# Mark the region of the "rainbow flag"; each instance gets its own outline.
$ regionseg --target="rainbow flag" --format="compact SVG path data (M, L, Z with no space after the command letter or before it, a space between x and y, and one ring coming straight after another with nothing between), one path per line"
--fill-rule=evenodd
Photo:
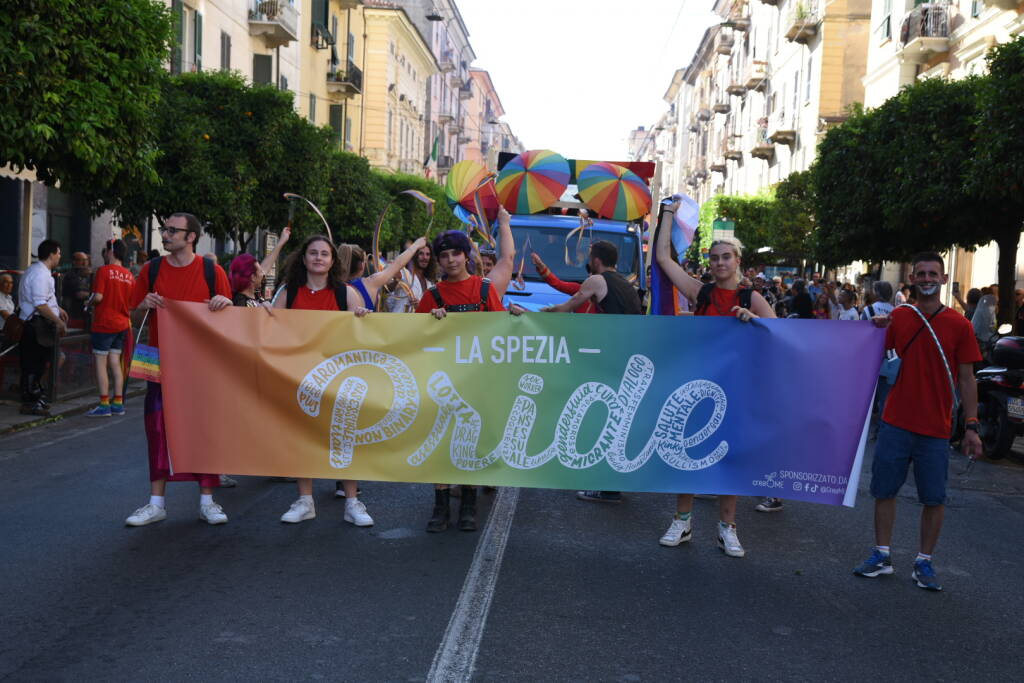
M141 344L137 344L132 357L131 364L129 370L129 376L135 378L160 383L160 353L157 347Z

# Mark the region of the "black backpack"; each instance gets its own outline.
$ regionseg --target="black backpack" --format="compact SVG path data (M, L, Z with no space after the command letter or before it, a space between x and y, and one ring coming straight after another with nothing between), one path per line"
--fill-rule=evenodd
M348 285L343 283L334 289L336 303L339 311L347 311L347 293ZM298 292L298 287L294 288L286 287L286 308L291 309Z
M433 285L428 290L433 297L436 303L438 308L443 308L449 312L465 312L486 311L491 281L487 278L482 278L480 297L480 302L476 304L464 304L446 305L443 300L439 291L437 285Z
M203 258L204 277L207 282L210 300L216 295L216 263L211 259ZM149 268L148 274L149 292L153 292L162 261L164 257L160 256L152 259L148 262Z
M711 302L712 292L716 286L715 283L707 283L702 286L697 298L694 314L702 316ZM749 288L740 288L738 294L740 307L749 310L751 305L753 289Z

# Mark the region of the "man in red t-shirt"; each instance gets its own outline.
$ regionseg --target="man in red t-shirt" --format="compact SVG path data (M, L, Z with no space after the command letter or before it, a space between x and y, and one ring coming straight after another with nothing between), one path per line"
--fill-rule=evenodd
M156 259L144 265L135 282L130 305L148 312L165 306L164 299L195 302L208 302L210 311L219 311L231 306L231 291L227 276L221 267L215 264L205 265L204 259L196 256L195 245L201 234L201 225L196 217L187 213L176 213L167 219L160 231L164 248L169 254L161 259L154 286L150 287L149 274ZM198 481L200 488L200 518L210 524L224 524L227 518L220 506L213 501L212 494L220 479L216 474L172 473L167 445L160 383L149 382L144 411L148 445L151 488L151 501L126 519L128 526L143 526L166 518L164 495L167 481ZM155 311L150 322L149 345L159 347L157 319ZM213 296L206 274L208 268L212 268L214 277Z
M489 280L470 274L468 267L472 252L472 245L466 234L459 231L448 231L436 237L431 247L438 261L444 279L424 293L418 304L416 313L430 313L439 320L445 318L448 312L471 312L504 311L499 295ZM448 528L450 513L450 490L448 484L436 484L435 489L435 502L426 531L431 532L442 532ZM462 486L459 514L459 528L464 531L476 531L476 487Z
M121 361L126 337L130 331L129 302L134 284L134 278L130 270L123 266L127 251L124 242L120 240L109 240L103 250L105 265L99 268L94 275L91 301L93 316L90 337L95 363L96 378L100 401L99 405L86 414L90 417L105 417L124 414L122 391L124 382ZM111 401L111 384L112 379L113 397Z
M919 587L935 591L942 590L930 560L943 523L954 397L951 382L958 384L967 429L962 444L965 455L973 459L983 453L978 431L977 391L972 364L982 359L971 324L960 314L944 306L939 299L939 289L947 280L942 257L935 253L923 253L913 258L911 280L917 291L916 311L908 307L898 307L889 315L872 318L879 327L887 327L886 348L895 350L901 359L899 374L887 397L877 438L872 466L871 494L875 499L875 546L870 557L853 571L856 575L868 577L893 574L890 547L896 510L896 496L905 481L912 461L919 500L923 506L920 532L921 546L914 563L913 578ZM937 343L928 328L929 324L934 331Z

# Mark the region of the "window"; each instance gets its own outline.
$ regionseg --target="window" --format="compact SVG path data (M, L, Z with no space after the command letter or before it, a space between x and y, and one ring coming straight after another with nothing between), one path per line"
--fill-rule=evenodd
M336 145L340 147L342 143L344 133L343 129L344 113L344 105L336 104L329 105L329 124L333 132L332 138L332 142Z
M347 55L348 59L354 62L355 50L355 36L350 32L348 33L347 50Z
M309 98L309 107L308 118L311 123L316 124L316 109L317 99L315 93L310 93Z
M231 38L229 34L221 30L220 39L220 66L221 70L230 70L231 66Z
M194 71L202 71L202 50L203 28L203 15L195 11L193 23L193 51Z
M352 122L351 118L346 117L344 124L344 148L347 152L352 150L351 138Z
M274 82L273 75L273 57L269 55L254 54L253 57L253 83L258 84L271 84Z
M391 153L393 148L392 142L393 128L393 113L389 105L387 113L387 127L386 148L389 154Z
M875 34L879 43L884 42L891 39L892 31L891 27L892 21L892 0L882 0L882 19L879 24L875 29Z
M811 99L812 81L811 77L813 65L813 58L809 55L807 60L807 64L805 82L805 102L809 103Z
M288 90L289 86L287 77L283 75L280 75L279 80L279 84L278 86L280 90Z

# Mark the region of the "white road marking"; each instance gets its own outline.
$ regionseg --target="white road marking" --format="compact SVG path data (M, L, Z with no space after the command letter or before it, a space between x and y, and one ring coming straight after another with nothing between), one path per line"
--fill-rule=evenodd
M579 348L578 351L579 353L590 354L597 354L601 353L601 349L587 348Z
M426 347L421 350L424 352L439 353L447 351L442 347Z
M430 683L470 681L482 638L519 496L519 489L501 487L497 493L457 602L426 679Z

